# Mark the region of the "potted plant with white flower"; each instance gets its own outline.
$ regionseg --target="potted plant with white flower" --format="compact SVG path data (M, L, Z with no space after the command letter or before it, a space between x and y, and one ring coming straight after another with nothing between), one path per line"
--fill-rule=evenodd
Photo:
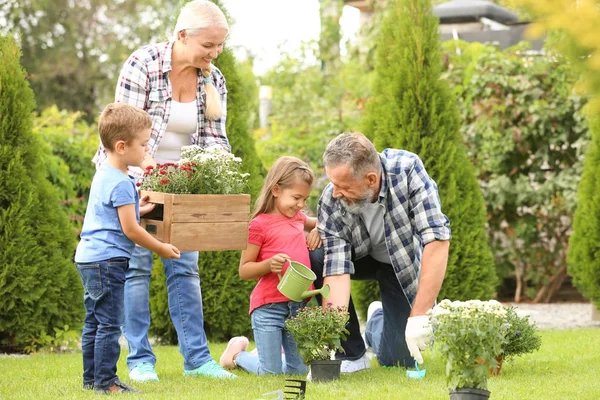
M497 368L496 355L501 354L503 345L506 341L507 331L507 325L505 321L506 310L500 303L494 300L487 301L473 300L462 302L445 299L430 311L434 334L434 339L446 364L446 376L451 400L472 399L487 399L491 393L487 390L487 380L490 373L490 368Z
M312 381L322 382L340 379L341 360L331 360L332 352L343 350L340 342L346 339L348 332L345 328L350 318L346 307L335 307L328 305L324 307L318 306L301 308L295 317L287 319L285 323L287 331L290 332L296 342L299 355L310 368Z
M180 162L160 164L147 167L140 187L142 196L149 196L149 202L157 204L156 209L143 217L141 223L146 230L159 240L170 243L184 251L240 250L246 248L250 205L250 195L244 193L250 175L241 171L242 159L216 146L208 148L193 145L182 147Z

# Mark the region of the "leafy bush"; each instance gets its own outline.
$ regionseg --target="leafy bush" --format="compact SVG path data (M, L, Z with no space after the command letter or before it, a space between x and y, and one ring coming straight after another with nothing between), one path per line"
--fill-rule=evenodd
M502 346L502 355L505 359L509 359L513 357L532 352L539 349L541 345L541 336L538 334L536 324L529 321L529 316L519 316L516 312L514 307L506 307L506 312L505 321L508 325L508 330L506 336L507 341Z
M576 78L565 61L551 52L541 55L529 54L526 44L504 50L482 45L453 41L447 44L447 69L446 76L453 85L463 121L462 132L477 170L479 181L486 201L489 227L488 233L502 277L515 276L517 283L515 302L529 296L537 302L548 302L560 287L567 273L566 254L576 200L576 188L581 176L583 153L589 140L587 124L582 109L587 101L571 92Z
M600 256L600 204L600 183L598 179L600 171L600 153L598 147L600 140L600 119L596 117L591 120L591 130L592 140L586 153L581 181L578 188L577 208L575 212L573 227L574 231L569 243L568 257L569 267L568 271L573 277L573 282L583 295L589 299L600 309Z
M84 315L82 302L83 292L81 283L72 261L75 248L75 238L65 212L61 208L57 191L47 179L48 174L44 162L44 149L39 139L32 131L32 114L35 104L34 97L26 79L26 74L19 63L20 52L13 39L5 36L0 36L0 57L2 61L0 73L0 250L0 297L2 301L0 312L0 349L7 351L24 351L25 347L35 344L27 350L36 350L35 339L45 335L53 336L54 328L61 328L67 325L79 330Z
M98 147L99 139L95 125L91 125L85 122L81 113L61 110L54 106L42 111L42 113L34 118L33 125L33 132L43 138L43 144L47 149L43 152L45 156L45 164L48 170L48 178L59 194L61 204L72 222L78 235L83 222L92 179L95 172L95 166L91 161L91 157Z

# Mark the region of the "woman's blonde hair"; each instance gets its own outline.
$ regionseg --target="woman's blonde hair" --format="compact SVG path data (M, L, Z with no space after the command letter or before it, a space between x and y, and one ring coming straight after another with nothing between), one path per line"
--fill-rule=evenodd
M276 184L282 189L287 189L291 187L299 181L312 186L315 179L314 173L305 162L295 157L289 156L282 156L275 162L268 173L258 198L255 204L253 218L261 214L271 211L274 207L274 198L272 190Z
M229 32L229 26L226 17L220 8L212 2L207 0L192 0L184 5L179 14L173 34L176 39L181 31L185 30L188 35L193 36L199 34L201 29L213 27L217 27L225 29ZM223 114L221 100L220 96L211 79L212 67L212 63L208 69L203 69L202 72L205 82L206 103L205 108L205 115L208 119L215 120L220 118Z

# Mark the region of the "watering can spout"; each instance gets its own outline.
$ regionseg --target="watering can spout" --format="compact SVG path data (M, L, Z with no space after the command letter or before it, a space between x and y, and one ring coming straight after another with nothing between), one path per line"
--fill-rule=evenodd
M328 284L326 284L320 289L311 290L303 292L301 296L302 298L303 299L320 294L325 299L329 297L330 292L330 288Z

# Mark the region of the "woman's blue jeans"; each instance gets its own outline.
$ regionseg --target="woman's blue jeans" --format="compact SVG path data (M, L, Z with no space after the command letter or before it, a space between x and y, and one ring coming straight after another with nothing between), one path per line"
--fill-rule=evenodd
M164 266L168 295L168 302L170 315L177 334L180 351L184 358L184 370L194 370L212 359L208 347L204 327L200 281L198 270L198 252L181 252L180 259L161 259ZM155 365L156 359L148 340L148 331L150 323L149 289L152 270L152 252L137 245L133 252L126 278L125 287L125 322L122 330L129 344L129 354L127 358L127 363L130 370L140 363L144 362Z
M306 374L308 370L302 359L297 352L297 346L292 336L285 328L285 320L290 317L295 316L298 310L303 307L304 303L290 301L278 303L270 303L253 310L251 317L253 329L258 355L247 352L240 352L235 361L237 366L249 372L257 375L274 374ZM285 356L280 352L283 346Z
M84 289L84 303L86 312L82 334L83 378L83 385L93 384L97 388L106 389L119 379L116 374L118 360L120 356L120 348L119 339L121 335L121 326L123 322L123 303L125 276L128 266L128 258L119 257L92 263L76 263L76 267L79 273Z

